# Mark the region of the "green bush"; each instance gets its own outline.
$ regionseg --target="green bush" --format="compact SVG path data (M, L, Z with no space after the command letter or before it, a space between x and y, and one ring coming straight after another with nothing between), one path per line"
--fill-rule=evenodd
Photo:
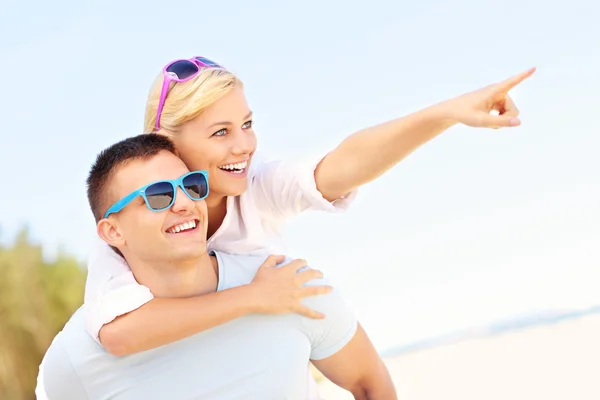
M73 312L82 304L86 274L85 270L74 257L60 254L53 262L48 262L43 259L41 247L30 242L28 232L25 228L18 235L12 245L0 248L0 399L21 400L35 399L34 390L40 361L55 335L60 331Z

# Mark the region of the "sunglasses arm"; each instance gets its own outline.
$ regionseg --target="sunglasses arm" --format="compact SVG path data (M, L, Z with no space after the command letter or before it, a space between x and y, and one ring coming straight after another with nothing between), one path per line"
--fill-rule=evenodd
M143 188L143 189L135 191L131 193L117 202L112 206L109 208L104 217L105 218L106 218L112 213L118 213L133 200L137 197L144 194L144 190L147 188Z
M161 92L160 98L157 110L156 117L156 122L155 126L158 131L160 128L160 120L166 97L170 84L173 80L168 74L164 74L164 77Z

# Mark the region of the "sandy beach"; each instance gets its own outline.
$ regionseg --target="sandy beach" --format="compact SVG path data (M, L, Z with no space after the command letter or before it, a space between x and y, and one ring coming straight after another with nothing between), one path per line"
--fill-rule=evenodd
M401 355L385 359L398 391L398 399L417 400L447 399L468 400L519 400L523 399L564 400L600 400L600 315L596 314L547 325L537 326L509 332L470 339ZM325 380L319 382L320 393L325 400L352 399L352 396Z

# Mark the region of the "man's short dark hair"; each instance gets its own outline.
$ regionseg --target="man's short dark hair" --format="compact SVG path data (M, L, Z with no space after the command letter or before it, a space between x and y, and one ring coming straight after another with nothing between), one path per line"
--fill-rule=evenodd
M89 173L87 180L87 190L88 200L96 222L102 219L110 206L110 195L109 184L113 176L117 169L132 160L143 159L156 155L162 151L166 151L176 154L175 146L170 139L162 135L156 134L142 134L137 136L131 137L114 144L101 152L98 156Z

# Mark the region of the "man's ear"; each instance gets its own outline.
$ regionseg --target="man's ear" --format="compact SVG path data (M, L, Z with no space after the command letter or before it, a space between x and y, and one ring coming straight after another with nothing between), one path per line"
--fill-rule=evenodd
M118 248L122 247L125 244L125 240L120 230L116 224L111 220L104 218L97 223L97 233L99 237L109 245Z

